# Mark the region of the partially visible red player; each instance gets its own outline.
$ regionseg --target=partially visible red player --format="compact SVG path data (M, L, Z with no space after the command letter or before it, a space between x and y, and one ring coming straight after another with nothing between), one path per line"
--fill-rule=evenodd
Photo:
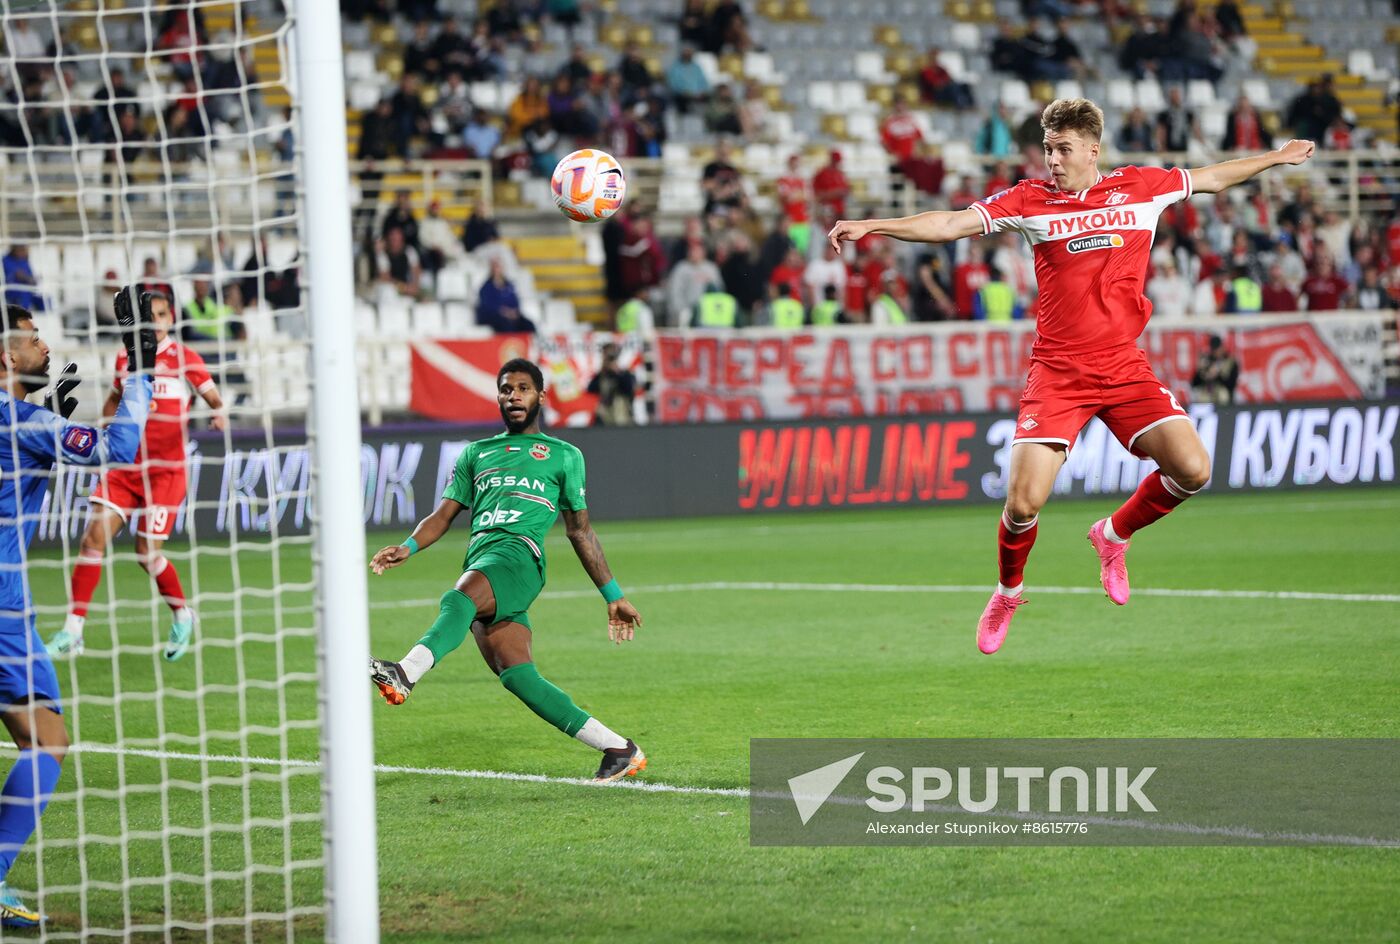
M1019 231L1033 247L1039 295L1037 332L1028 379L1022 395L999 534L999 583L978 624L978 649L989 654L1000 648L1022 596L1024 567L1035 539L1038 515L1081 428L1096 415L1129 451L1158 464L1117 512L1091 526L1088 537L1100 559L1100 580L1113 603L1124 605L1130 596L1125 556L1131 534L1161 518L1206 485L1211 473L1209 455L1190 421L1170 391L1157 378L1136 342L1152 312L1143 290L1153 236L1164 209L1197 193L1218 193L1276 165L1304 163L1314 152L1314 142L1295 140L1275 151L1192 170L1124 166L1105 175L1097 170L1103 126L1103 111L1086 99L1060 99L1042 112L1044 157L1051 181L1025 180L960 212L932 211L896 220L839 221L827 236L834 246L875 233L909 241L936 243L1009 230Z
M101 576L104 552L116 535L139 514L135 544L139 564L149 573L174 616L164 656L167 661L179 659L187 650L194 631L196 615L188 604L175 566L160 552L184 503L188 486L186 434L191 386L215 413L209 424L216 430L224 430L223 402L201 356L169 336L175 321L169 298L156 295L151 306L158 344L153 380L154 394L136 465L109 469L90 498L90 515L71 580L69 613L63 629L47 644L51 655L82 654L85 617ZM124 350L116 358L116 380L102 411L105 417L115 415L128 358Z

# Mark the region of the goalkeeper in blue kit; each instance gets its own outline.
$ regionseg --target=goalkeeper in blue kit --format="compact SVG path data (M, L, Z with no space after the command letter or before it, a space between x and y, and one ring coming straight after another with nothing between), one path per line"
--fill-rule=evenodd
M54 667L37 632L27 573L28 551L57 462L91 466L135 461L153 392L150 378L139 371L154 364L156 339L149 325L150 294L142 294L133 310L133 289L118 292L114 306L133 368L114 418L103 430L67 421L77 403L71 392L78 383L72 364L61 375L45 407L26 402L26 398L49 386L49 349L35 329L30 311L20 306L7 304L0 347L0 717L20 752L0 791L0 926L35 927L43 918L8 887L7 876L18 854L30 837L60 777L60 766L69 745ZM144 319L137 325L137 310Z

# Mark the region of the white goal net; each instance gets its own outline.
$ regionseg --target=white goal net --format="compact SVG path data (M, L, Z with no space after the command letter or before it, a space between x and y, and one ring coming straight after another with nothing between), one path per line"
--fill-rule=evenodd
M278 0L0 0L5 54L0 60L0 212L6 301L25 305L52 352L52 374L71 361L82 377L74 420L97 423L112 388L118 351L110 297L124 283L172 296L178 319L171 333L204 359L212 387L181 358L186 377L157 377L157 414L186 393L192 397L186 434L187 498L170 509L131 514L125 506L161 503L171 473L154 460L138 474L147 494L122 497L113 482L95 496L104 472L59 463L25 563L38 633L45 641L64 628L83 594L74 571L100 557L100 575L82 628L83 652L54 660L71 747L47 812L5 878L28 906L46 916L39 934L44 940L319 940L328 935L326 809L320 763L324 692L317 648L318 572L306 282L306 252L292 10ZM175 662L165 658L181 601L197 614L192 644ZM121 533L94 542L90 521L114 521ZM156 580L168 567L177 577L184 601L165 596L172 584Z

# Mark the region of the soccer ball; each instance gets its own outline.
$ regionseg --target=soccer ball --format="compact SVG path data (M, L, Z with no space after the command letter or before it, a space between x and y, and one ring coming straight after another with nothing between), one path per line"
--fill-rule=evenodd
M566 217L577 222L599 222L613 215L623 203L626 187L622 168L614 157L600 150L585 148L573 152L561 159L553 172L551 183L555 204Z

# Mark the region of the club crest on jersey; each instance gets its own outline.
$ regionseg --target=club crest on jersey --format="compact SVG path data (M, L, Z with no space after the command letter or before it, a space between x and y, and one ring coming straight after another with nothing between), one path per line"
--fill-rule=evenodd
M96 432L90 428L73 426L64 433L63 440L64 448L71 453L81 456L86 457L91 455L96 443Z
M1107 248L1121 248L1124 244L1123 236L1116 234L1096 234L1096 235L1072 239L1066 243L1066 247L1070 253L1078 253Z
M544 460L549 458L550 454L550 449L548 445L543 443L537 443L532 446L529 453L535 460Z
M1114 206L1126 202L1129 198L1128 193L1118 192L1113 192L1106 198L1106 206Z
M1020 422L1020 427L1027 432L1034 430L1039 424L1033 417L1027 416L1021 424Z

